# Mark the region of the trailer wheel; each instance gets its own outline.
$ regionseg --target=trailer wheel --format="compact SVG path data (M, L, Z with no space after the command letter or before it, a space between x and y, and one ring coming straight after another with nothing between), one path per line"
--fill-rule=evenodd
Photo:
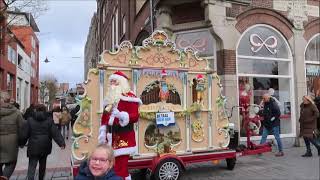
M177 160L173 159L168 159L160 162L156 168L154 174L153 173L153 178L156 180L175 180L179 179L180 175L181 175L182 169L181 165Z
M233 170L235 166L236 162L236 158L227 158L226 161L227 165L227 169L229 170Z

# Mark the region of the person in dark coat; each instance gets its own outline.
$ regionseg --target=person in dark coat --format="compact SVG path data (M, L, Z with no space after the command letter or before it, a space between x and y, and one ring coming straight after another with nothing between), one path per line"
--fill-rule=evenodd
M52 138L63 150L65 147L65 142L60 132L54 124L52 118L47 114L45 105L40 104L35 106L35 111L32 117L27 119L28 128L26 128L26 133L28 136L28 140L27 157L29 158L28 173L28 180L32 180L34 179L36 167L39 161L39 180L43 180L45 175L46 168L46 164L47 156L51 154L52 148Z
M314 100L315 104L316 105L319 112L320 112L320 96L314 98L316 99ZM317 120L317 128L320 132L320 115Z
M122 178L121 177L116 175L113 169L114 161L114 154L112 149L110 145L105 144L101 144L96 147L96 148L88 159L88 160L83 162L80 166L79 174L76 176L75 180L122 180Z
M320 156L320 145L318 144L317 143L315 138L314 137L314 131L316 130L317 126L317 119L319 116L319 112L313 101L310 96L303 96L303 101L301 105L300 106L300 116L299 120L300 124L300 136L302 136L305 142L306 146L306 153L301 157L311 157L312 155L311 147L310 146L310 142L316 147L318 151L318 155Z
M18 155L19 145L19 137L21 133L21 128L22 130L24 120L20 111L13 106L10 102L10 95L5 91L0 91L0 148L0 178L9 179L14 171L16 164Z
M34 111L34 104L30 104L30 105L26 110L23 116L25 120L26 120L33 115Z
M281 113L278 104L268 93L263 95L263 109L260 113L260 114L263 118L262 124L263 126L263 131L261 139L260 144L264 144L266 142L267 136L271 133L273 134L277 142L278 150L279 152L274 155L277 156L284 156L282 144L280 137L280 117Z
M74 108L72 109L70 113L72 118L71 121L71 128L73 128L73 126L78 116L77 117L77 113L78 113L80 109L80 105L79 104Z

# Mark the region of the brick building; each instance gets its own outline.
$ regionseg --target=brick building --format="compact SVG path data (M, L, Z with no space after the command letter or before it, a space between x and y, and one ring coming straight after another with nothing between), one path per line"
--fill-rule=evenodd
M8 22L10 22L9 27L12 32L22 44L24 48L25 53L29 56L31 61L30 66L30 73L30 103L36 104L38 103L39 87L39 41L35 33L40 31L33 17L30 13L8 11ZM18 66L18 62L17 60L17 64Z
M192 47L198 51L200 56L208 59L212 68L221 76L224 87L224 93L228 98L228 107L239 104L239 94L247 84L251 89L250 103L260 104L261 97L270 87L275 90L274 96L280 101L281 117L281 137L285 139L285 145L292 145L298 133L299 106L303 95L320 96L320 26L319 11L320 5L318 0L290 0L286 1L270 0L181 0L177 1L165 0L137 0L133 1L127 0L99 0L97 4L98 34L97 38L98 42L97 51L99 55L105 50L111 49L124 40L129 40L136 45L140 45L142 41L152 33L152 29L163 29L172 37L178 48ZM236 124L237 129L241 131L241 116L238 111L230 120ZM260 140L260 135L254 138Z

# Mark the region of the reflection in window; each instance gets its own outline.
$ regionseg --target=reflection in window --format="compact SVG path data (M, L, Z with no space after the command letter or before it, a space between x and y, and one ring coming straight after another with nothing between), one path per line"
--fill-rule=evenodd
M248 102L250 104L261 104L262 96L267 93L270 88L274 89L274 93L275 94L271 95L281 103L278 104L281 112L281 122L280 129L282 134L291 133L292 129L291 124L291 106L290 97L291 93L290 88L290 78L273 78L251 77L242 77L240 76L238 80L239 84L239 87L249 86L250 90ZM241 120L240 124L244 124L242 114L240 114L240 120ZM245 131L243 128L241 131L241 136L245 137ZM260 136L262 131L262 127L260 130ZM242 100L240 96L240 101ZM241 107L242 102L240 102Z
M250 74L258 74L277 75L289 75L290 71L290 68L289 63L291 62L285 61L277 61L265 60L261 60L249 59L239 58L238 61L239 66L238 67L238 71L239 73Z
M311 61L320 62L320 34L319 34L310 41L307 47L305 55L305 60L307 61Z
M317 97L320 96L320 34L319 34L312 38L308 44L305 55L305 61L307 61L306 68L306 77L307 85L308 95L315 96Z

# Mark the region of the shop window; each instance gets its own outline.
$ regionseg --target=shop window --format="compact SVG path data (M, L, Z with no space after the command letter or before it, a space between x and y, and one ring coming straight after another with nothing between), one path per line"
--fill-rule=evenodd
M248 29L243 35L237 48L237 70L239 93L239 103L240 109L239 113L240 125L240 133L242 137L246 136L246 124L250 118L254 113L250 105L254 104L258 105L261 103L262 97L265 93L269 93L273 98L279 107L281 112L280 131L281 134L293 134L293 126L294 114L291 110L291 106L293 103L292 85L293 87L292 68L292 57L286 39L276 30L271 27L264 25L259 25ZM262 127L260 127L259 133L255 135L261 135L262 131ZM260 120L264 120L261 117Z
M186 47L190 47L192 48L198 53L199 57L203 58L208 59L211 68L215 70L216 70L216 61L215 63L216 55L216 41L215 39L208 29L199 29L201 30L188 31L178 32L174 35L176 35L176 39L175 41L177 48L181 49L185 49Z
M320 34L317 34L310 40L307 46L305 54L306 70L306 79L307 85L308 95L315 96L317 97L320 96Z

